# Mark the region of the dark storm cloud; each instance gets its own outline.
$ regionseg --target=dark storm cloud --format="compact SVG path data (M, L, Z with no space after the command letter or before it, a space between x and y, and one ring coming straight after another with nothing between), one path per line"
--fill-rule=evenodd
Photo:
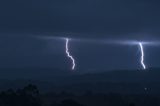
M160 7L159 8L160 0L0 0L0 31L3 33L29 33L45 35L60 36L83 37L87 37L91 38L95 37L102 38L106 37L107 38L133 38L137 39L146 37L147 38L157 38L160 33L159 28L160 30L160 13L159 15Z

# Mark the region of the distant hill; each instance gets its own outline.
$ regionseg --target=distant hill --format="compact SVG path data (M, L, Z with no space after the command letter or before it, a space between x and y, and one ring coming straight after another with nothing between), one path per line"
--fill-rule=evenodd
M107 93L111 92L126 93L149 93L156 94L160 93L160 69L158 68L151 68L147 70L123 70L111 71L92 73L86 73L74 72L67 70L49 69L45 69L39 68L41 69L35 68L37 69L31 68L33 69L1 69L0 72L0 89L13 88L19 87L29 83L31 83L35 84L39 86L40 90L54 92L59 92L64 91L80 93L81 92L90 91Z

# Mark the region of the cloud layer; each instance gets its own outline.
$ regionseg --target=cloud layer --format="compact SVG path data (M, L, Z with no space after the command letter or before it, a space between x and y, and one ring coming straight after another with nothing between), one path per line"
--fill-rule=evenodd
M145 39L143 38L151 39L149 38L157 39L160 33L159 28L160 30L160 13L159 15L160 7L159 8L160 1L158 0L100 0L43 0L15 0L17 1L9 0L0 0L0 31L2 33L32 33L32 34L36 33L43 35L62 36L81 37L86 38L84 37L93 38L111 38L116 39L116 38L139 39Z

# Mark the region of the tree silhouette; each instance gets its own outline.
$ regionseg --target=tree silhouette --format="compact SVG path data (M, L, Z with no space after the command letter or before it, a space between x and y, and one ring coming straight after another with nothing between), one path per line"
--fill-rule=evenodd
M39 98L39 94L38 90L36 86L30 84L30 85L27 86L22 89L19 89L15 92L14 90L10 89L6 91L0 93L0 106L41 106L41 100Z

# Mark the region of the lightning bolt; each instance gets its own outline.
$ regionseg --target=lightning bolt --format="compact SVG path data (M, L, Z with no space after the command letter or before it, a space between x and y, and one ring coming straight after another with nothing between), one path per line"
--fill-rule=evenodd
M68 48L69 44L69 40L70 39L66 38L66 51L67 57L71 59L72 63L72 70L76 69L75 68L75 60L72 55L71 55L69 51L69 46Z
M146 67L144 63L144 51L142 43L139 43L140 48L141 52L141 64L144 70L145 68L146 70Z

